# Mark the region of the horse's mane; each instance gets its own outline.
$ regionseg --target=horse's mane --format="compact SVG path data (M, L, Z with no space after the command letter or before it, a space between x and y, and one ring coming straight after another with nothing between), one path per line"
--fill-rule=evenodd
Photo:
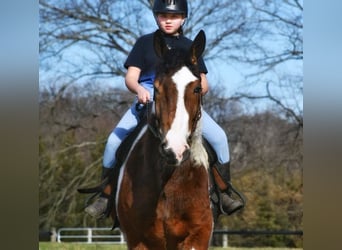
M195 130L192 137L191 150L191 156L190 154L191 160L193 160L196 166L203 166L207 169L209 168L209 164L208 155L206 150L203 144L202 138L202 134L201 123L202 123L201 118L198 122Z

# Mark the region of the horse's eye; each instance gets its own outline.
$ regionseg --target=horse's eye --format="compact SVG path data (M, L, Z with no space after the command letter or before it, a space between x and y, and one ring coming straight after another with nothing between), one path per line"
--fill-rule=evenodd
M194 89L194 93L196 93L197 94L202 92L202 88L199 86Z

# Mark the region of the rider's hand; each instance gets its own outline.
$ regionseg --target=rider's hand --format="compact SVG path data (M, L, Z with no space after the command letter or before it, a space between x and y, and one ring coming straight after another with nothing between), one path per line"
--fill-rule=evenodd
M144 104L146 104L150 99L150 95L149 91L144 88L145 87L140 86L138 89L137 94L138 102Z

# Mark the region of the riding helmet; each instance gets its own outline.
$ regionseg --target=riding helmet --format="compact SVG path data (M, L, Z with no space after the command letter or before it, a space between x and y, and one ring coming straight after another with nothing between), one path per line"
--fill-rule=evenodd
M153 12L155 15L159 13L173 13L184 14L184 15L187 19L188 13L187 0L155 0L154 3L153 8Z

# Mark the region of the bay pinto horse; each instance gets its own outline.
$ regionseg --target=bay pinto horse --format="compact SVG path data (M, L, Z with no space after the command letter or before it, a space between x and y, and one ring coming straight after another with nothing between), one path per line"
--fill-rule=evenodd
M205 47L205 35L203 31L199 32L188 51L168 49L160 31L156 31L154 35L154 47L157 55L162 59L157 71L154 84L155 92L155 100L147 106L147 124L141 130L120 170L119 183L116 197L117 213L120 223L120 227L126 238L128 249L174 250L179 249L185 250L190 249L199 250L208 249L213 229L213 220L209 197L208 156L202 143L201 124L201 82L197 64L197 60L203 52Z

